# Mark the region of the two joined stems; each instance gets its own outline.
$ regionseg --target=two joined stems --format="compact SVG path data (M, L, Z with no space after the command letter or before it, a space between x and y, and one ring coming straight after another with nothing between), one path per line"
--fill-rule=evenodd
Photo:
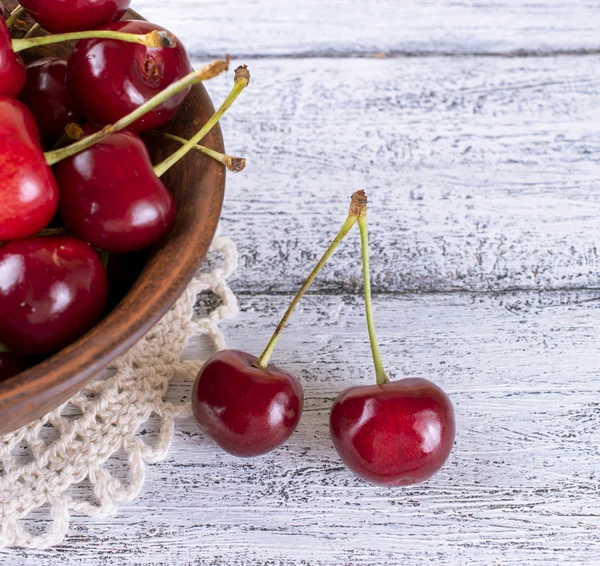
M358 221L360 231L362 254L365 303L367 322L371 347L376 373L377 384L382 385L389 381L383 368L376 337L373 318L370 282L368 241L368 233L366 215L367 200L364 191L358 191L352 195L352 199L349 214L341 229L314 268L288 307L265 349L256 362L257 367L266 369L278 340L291 315L305 293L312 283L318 273L333 254L341 242Z

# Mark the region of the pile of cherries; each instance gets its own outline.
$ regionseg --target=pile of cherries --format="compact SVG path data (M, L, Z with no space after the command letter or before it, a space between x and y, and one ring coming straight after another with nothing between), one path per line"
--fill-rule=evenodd
M195 381L192 398L192 409L200 428L229 453L242 457L259 456L279 446L290 437L298 425L303 409L303 388L295 376L269 363L275 346L291 314L318 273L353 226L358 223L361 239L366 316L376 376L376 385L352 387L340 393L333 405L330 415L330 431L334 446L347 467L358 476L376 485L389 486L403 486L425 481L444 465L452 449L455 433L455 421L452 403L442 389L426 379L412 377L391 382L384 371L375 334L371 298L365 192L359 191L353 195L349 215L342 228L288 307L267 346L259 358L241 351L225 350L218 352L203 365Z
M108 262L159 243L174 225L177 212L174 198L159 178L192 148L203 152L239 171L242 162L198 145L249 82L247 68L237 69L233 88L221 107L190 141L170 136L182 146L163 162L154 166L140 133L159 128L173 119L193 85L227 70L228 61L216 61L194 72L185 48L170 32L150 22L122 20L131 0L25 0L11 14L1 3L0 34L0 380L13 376L44 357L60 350L87 332L105 313L109 291ZM76 39L77 43L68 59L42 57L25 65L19 54L24 49ZM36 22L23 37L17 37L25 24L19 18L28 15ZM52 34L36 35L41 28Z

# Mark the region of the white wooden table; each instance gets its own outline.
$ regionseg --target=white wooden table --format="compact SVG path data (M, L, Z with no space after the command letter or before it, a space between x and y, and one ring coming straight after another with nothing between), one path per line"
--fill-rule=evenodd
M52 551L1 553L2 565L233 565L552 564L600 564L600 6L596 0L487 1L478 3L425 0L251 0L246 2L198 0L139 0L133 7L181 36L198 63L226 52L251 68L253 83L223 123L228 151L248 157L247 171L229 177L222 227L238 243L242 262L233 282L243 313L225 327L232 346L259 353L300 281L342 223L351 191L365 187L369 193L375 306L383 357L393 377L424 375L446 388L455 403L458 430L455 448L446 467L432 480L412 488L385 490L358 481L341 465L328 435L328 412L334 398L344 386L374 381L362 308L358 236L354 234L319 278L281 341L273 361L300 376L306 391L306 408L299 429L284 447L261 459L241 460L222 453L190 421L180 422L168 460L148 468L144 493L113 518L99 521L76 516L67 542ZM217 102L228 91L231 81L218 78L208 86ZM189 384L180 383L171 394L180 400L189 394ZM206 352L203 343L190 346L190 356Z

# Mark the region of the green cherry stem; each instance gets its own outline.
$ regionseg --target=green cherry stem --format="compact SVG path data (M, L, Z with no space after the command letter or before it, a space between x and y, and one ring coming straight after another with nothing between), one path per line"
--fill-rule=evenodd
M151 48L167 47L172 48L176 47L177 41L175 37L170 32L155 30L143 35L133 34L108 30L91 30L89 31L75 32L23 39L12 39L12 45L13 51L17 53L25 49L74 40L87 39L110 39L141 44Z
M22 39L27 39L33 36L37 31L41 29L41 26L37 23L36 23L30 28Z
M151 110L155 108L179 92L193 85L215 77L228 68L229 58L225 59L214 61L194 72L173 83L168 87L115 123L66 147L45 153L46 163L51 166L92 146L112 133L120 131L127 127Z
M293 299L276 328L264 351L256 362L256 366L263 369L267 368L269 362L279 338L289 319L299 302L314 280L319 272L335 251L339 245L356 223L360 216L364 213L363 208L366 204L363 191L358 191L352 195L350 210L347 218L339 232L316 265L310 273L308 277L298 292Z
M6 24L9 29L13 26L16 21L25 13L25 9L22 6L18 5L11 13L10 17L6 20Z
M365 207L365 214L358 218L362 252L364 291L365 307L371 350L376 372L376 380L378 385L383 385L389 382L389 379L385 373L381 359L374 326L370 279L368 236L368 231L366 213L366 204Z
M196 145L193 149L197 150L202 153L223 164L229 170L233 172L240 172L246 167L246 160L243 158L236 157L220 153L207 147L200 145ZM184 146L189 141L183 138L169 133L156 131L150 131L149 134L162 137L179 143Z
M231 91L225 100L219 108L200 130L178 150L162 162L156 165L154 168L155 175L160 178L164 174L199 143L218 122L235 101L244 88L249 84L250 78L250 74L246 66L239 66L235 72L234 85Z
M4 344L0 343L0 352L10 352L10 351Z

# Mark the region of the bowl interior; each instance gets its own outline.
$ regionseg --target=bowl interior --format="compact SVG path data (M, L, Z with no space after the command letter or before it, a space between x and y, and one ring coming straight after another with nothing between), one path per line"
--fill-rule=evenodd
M123 274L111 297L113 308L98 325L76 342L28 370L0 383L0 434L6 433L43 415L66 401L102 370L146 333L176 301L198 269L208 250L218 223L224 194L225 172L223 165L195 151L190 153L161 179L173 193L177 204L177 216L174 228L163 242L154 249L126 258L116 258L115 269ZM173 121L163 129L187 139L196 133L215 111L205 88L199 85L194 87ZM153 137L149 146L154 163L159 162L179 147L178 143ZM59 44L23 53L27 59L51 56L67 57L73 45ZM203 139L203 144L217 151L224 151L221 129L217 126ZM131 11L124 17L132 19L142 19L139 15ZM11 9L17 4L12 0L4 3Z

